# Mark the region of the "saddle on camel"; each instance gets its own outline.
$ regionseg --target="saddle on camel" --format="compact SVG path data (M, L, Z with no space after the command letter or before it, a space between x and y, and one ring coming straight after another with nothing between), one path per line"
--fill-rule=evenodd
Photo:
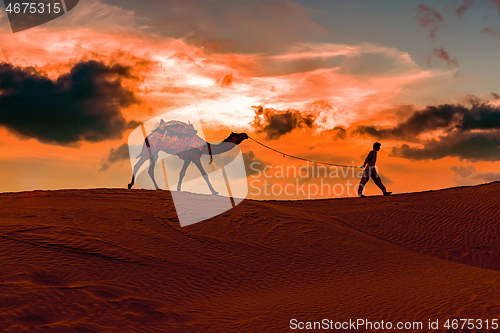
M166 122L161 120L159 127L153 131L147 138L153 151L160 150L164 151L169 154L177 155L183 160L187 150L191 148L202 150L202 148L206 143L202 138L197 135L197 131L191 123L187 124L180 121L174 120Z

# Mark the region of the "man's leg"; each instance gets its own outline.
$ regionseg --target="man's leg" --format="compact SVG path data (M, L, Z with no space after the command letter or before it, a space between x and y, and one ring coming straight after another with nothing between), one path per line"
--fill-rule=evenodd
M378 174L375 170L372 170L372 172L371 176L376 185L381 189L384 194L387 193L386 187L383 184L381 179Z
M369 179L368 169L365 169L365 170L359 184L358 191L358 195L362 195L364 188Z

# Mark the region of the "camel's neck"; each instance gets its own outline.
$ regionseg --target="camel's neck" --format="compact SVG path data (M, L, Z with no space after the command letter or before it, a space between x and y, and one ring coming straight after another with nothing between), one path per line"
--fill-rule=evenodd
M211 152L212 155L216 155L221 154L230 150L235 147L235 144L230 142L222 142L218 144L210 144L210 148ZM204 145L202 153L204 154L208 154L210 153L208 147L208 145Z

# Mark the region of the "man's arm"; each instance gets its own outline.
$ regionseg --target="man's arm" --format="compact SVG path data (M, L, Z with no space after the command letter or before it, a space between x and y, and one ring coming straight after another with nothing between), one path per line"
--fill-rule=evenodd
M371 151L366 158L363 164L363 167L365 167L367 163L371 160L373 153L373 151Z

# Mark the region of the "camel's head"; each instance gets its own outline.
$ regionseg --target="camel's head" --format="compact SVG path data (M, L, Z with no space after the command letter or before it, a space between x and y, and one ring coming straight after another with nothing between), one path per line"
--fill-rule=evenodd
M238 145L244 140L249 138L247 134L245 133L236 133L232 132L230 136L223 141L226 142L230 142L235 144Z

